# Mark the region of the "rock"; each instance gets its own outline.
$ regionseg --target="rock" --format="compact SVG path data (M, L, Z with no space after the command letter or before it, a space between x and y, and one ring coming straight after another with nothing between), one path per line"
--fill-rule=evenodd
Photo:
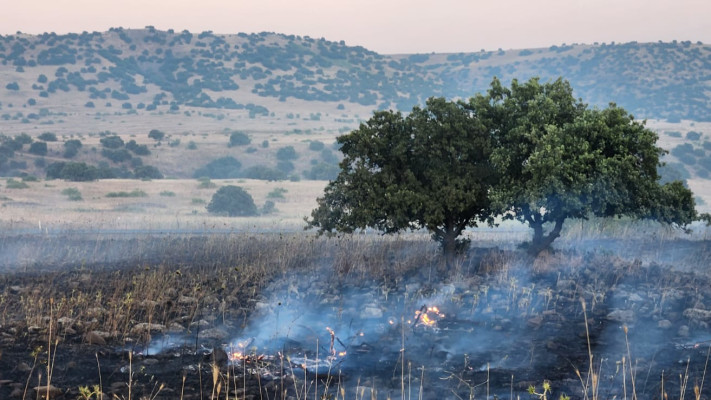
M48 398L47 395L49 392L49 398L57 397L63 394L62 390L52 385L46 386L38 386L33 388L36 394L40 398Z
M664 319L658 321L657 326L662 329L670 329L672 326L672 322L668 320Z
M62 317L57 320L57 321L60 325L67 326L67 327L73 325L75 320L75 319L68 317Z
M27 372L31 370L32 369L28 364L24 362L20 362L17 366L16 369L20 372Z
M683 337L688 337L689 335L689 327L685 325L681 325L683 326L680 326L677 332L678 336Z
M526 324L533 329L537 329L542 325L543 321L543 317L539 315L529 319Z
M170 333L181 333L185 331L185 327L182 325L176 322L173 322L168 326L167 331Z
M634 311L630 310L623 310L617 309L607 314L607 319L613 321L625 323L629 323L634 322L635 318Z
M644 300L641 296L636 293L632 293L628 298L628 301L633 302L643 302Z
M226 338L229 334L224 329L218 328L210 328L212 329L208 329L200 331L199 334L200 338L207 339L212 339L221 340Z
M18 294L23 291L23 288L20 286L14 285L16 286L10 286L9 288L12 294Z
M162 333L166 328L163 324L147 323L138 323L132 327L131 332L132 334L153 333Z
M188 305L193 304L198 302L197 298L188 296L182 296L178 299L178 303L184 305Z
M382 310L378 307L374 306L365 306L361 314L361 317L366 318L371 318L375 319L382 318L383 314Z
M12 398L22 398L24 393L24 391L23 390L19 388L15 388L10 394L9 396Z
M697 321L700 320L704 321L711 320L711 311L706 310L698 308L690 308L683 311L683 316L686 318Z
M104 335L100 334L102 333L98 331L91 331L87 333L86 333L84 337L85 342L89 344L90 345L97 345L101 346L106 345L106 341Z

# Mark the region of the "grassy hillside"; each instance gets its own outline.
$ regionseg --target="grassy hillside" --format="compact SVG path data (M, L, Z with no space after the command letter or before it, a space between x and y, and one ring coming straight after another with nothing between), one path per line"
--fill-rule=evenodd
M339 154L334 146L335 136L355 128L376 109L392 108L406 110L430 96L465 97L486 89L493 76L525 80L534 75L548 80L562 76L571 81L577 95L590 104L604 106L613 100L640 118L650 118L650 126L660 132L662 146L671 151L669 177L706 178L711 171L710 111L711 46L692 42L565 45L547 48L450 54L381 55L366 49L320 39L270 33L224 35L156 30L149 27L137 30L113 29L103 33L16 35L0 36L0 176L36 175L42 177L57 163L77 162L100 168L100 177L128 178L145 176L146 167L155 167L160 175L170 178L196 178L207 171L212 178L322 180L334 177ZM103 141L119 135L123 144L107 149ZM245 134L249 140L230 144L234 134ZM158 141L148 136L153 129L166 134ZM231 156L226 166L207 164Z

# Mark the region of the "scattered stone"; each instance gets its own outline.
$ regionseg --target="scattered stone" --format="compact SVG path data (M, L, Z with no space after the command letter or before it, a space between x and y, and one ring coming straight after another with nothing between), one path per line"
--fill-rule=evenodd
M218 328L212 328L201 331L199 334L200 338L221 340L227 338L229 334L224 329Z
M32 368L25 362L20 362L16 367L19 372L27 372L31 370Z
M632 293L628 298L628 301L633 302L643 302L644 300L640 295L636 293Z
M539 329L543 322L543 317L539 315L529 319L526 324L533 329Z
M33 388L36 394L40 398L51 398L59 396L63 394L63 390L52 385L46 386L38 386ZM48 393L50 397L46 397Z
M152 323L138 323L132 327L131 332L132 334L151 333L160 333L164 332L166 328L165 325Z
M9 288L12 294L18 294L23 291L23 288L20 286L14 285L16 286L10 286Z
M104 336L101 332L97 331L90 331L85 334L84 339L89 345L97 345L101 346L106 345L106 340Z
M182 325L176 322L173 322L168 326L167 331L170 333L181 333L185 331L185 327Z
M683 337L688 337L689 335L689 327L685 325L681 325L683 326L680 326L677 332L678 336Z
M711 311L698 308L690 308L683 311L683 316L686 318L697 321L700 320L704 321L711 320Z
M374 306L366 306L363 310L361 316L364 318L374 318L372 319L382 318L383 314L382 310L378 307Z
M625 323L630 323L634 322L635 318L634 311L630 310L623 310L617 309L607 314L607 318L608 320L620 322Z
M658 321L657 326L662 329L670 329L672 326L672 322L668 320L664 319Z
M187 305L194 304L198 302L197 298L189 296L182 296L178 299L178 303L183 305Z

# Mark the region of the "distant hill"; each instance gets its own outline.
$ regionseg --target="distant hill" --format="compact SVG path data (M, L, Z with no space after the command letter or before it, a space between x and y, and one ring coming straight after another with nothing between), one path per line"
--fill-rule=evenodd
M660 145L671 151L663 174L669 178L708 179L711 175L711 46L692 42L567 45L536 49L450 54L382 55L369 50L323 39L271 33L223 35L147 29L112 29L107 32L0 36L0 176L64 177L69 171L76 178L148 178L162 176L170 178L301 179L327 180L337 175L340 152L334 142L337 135L354 129L376 109L399 109L406 112L432 95L463 99L487 89L494 75L505 81L539 76L544 80L565 77L585 102L603 107L612 101L631 111L638 118L649 118L651 127L660 133ZM161 140L150 133L161 132Z
M553 46L549 48L448 54L382 55L368 50L322 39L270 33L225 35L155 30L148 28L136 30L116 28L104 33L17 35L0 36L0 103L31 104L40 102L49 109L57 102L101 110L107 103L125 110L179 110L181 106L223 109L245 109L252 115L268 115L269 109L261 104L263 99L298 100L356 104L380 109L393 108L407 110L431 96L466 97L486 89L494 75L505 81L539 76L544 79L563 77L571 82L578 96L591 104L604 106L614 101L639 117L652 119L711 121L711 46L692 42L574 45ZM74 92L80 95L69 98L57 94Z

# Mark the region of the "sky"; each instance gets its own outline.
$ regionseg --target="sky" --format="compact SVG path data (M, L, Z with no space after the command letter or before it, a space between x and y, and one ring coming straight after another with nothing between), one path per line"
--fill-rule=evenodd
M0 34L57 32L56 33L105 31L112 27L139 28L151 25L158 29L188 30L195 33L209 30L217 34L273 32L323 38L369 49L383 54L468 52L485 50L534 48L573 43L648 42L682 40L711 43L711 0L377 0L130 0L116 1L94 0L0 0Z

